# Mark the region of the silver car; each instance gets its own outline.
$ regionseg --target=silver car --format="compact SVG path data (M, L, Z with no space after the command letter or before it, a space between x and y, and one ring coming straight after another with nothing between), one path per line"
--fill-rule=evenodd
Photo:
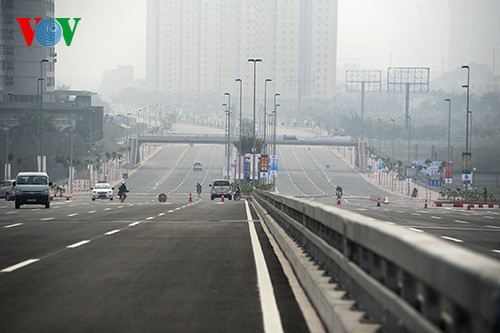
M214 198L219 198L223 196L225 197L223 198L228 198L230 201L232 198L232 191L230 182L227 180L220 179L222 180L215 180L212 184L208 185L211 187L211 200L214 200Z
M4 198L8 201L15 200L15 180L5 180L0 182L0 198Z

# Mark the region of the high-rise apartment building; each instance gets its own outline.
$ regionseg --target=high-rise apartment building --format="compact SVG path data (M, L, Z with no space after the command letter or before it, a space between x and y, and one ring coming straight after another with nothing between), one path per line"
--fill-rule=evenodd
M55 57L55 48L43 46L35 42L28 48L23 34L16 19L18 17L31 17L54 18L54 0L25 0L21 1L7 0L2 0L0 16L0 58L2 65L0 69L0 88L3 101L34 102L36 96L40 94L40 88L45 92L53 92L55 85L54 73Z
M500 57L500 1L496 0L449 0L450 12L450 27L449 50L449 70L455 70L456 68L466 64L479 64L488 65L490 69L497 76L500 72L499 64L495 64Z
M236 87L235 78L241 78L244 83L244 95L248 97L253 88L253 64L248 62L248 58L259 58L263 61L257 64L258 89L263 89L263 83L266 78L272 79L272 88L288 100L302 100L313 99L328 100L333 98L335 90L337 41L337 22L338 0L250 0L246 1L230 0L148 0L147 35L147 77L149 88L168 94L182 93L194 96L213 93L220 94Z

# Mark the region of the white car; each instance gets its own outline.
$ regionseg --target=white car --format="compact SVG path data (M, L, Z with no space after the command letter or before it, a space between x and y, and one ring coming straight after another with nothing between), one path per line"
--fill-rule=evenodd
M113 193L114 188L108 183L97 183L94 188L91 188L92 192L92 201L95 201L95 199L106 199L113 200L114 192Z

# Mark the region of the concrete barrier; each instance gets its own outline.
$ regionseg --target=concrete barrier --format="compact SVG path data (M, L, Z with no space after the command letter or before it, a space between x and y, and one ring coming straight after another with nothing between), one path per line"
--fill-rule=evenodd
M281 229L287 237L291 237L342 290L355 301L356 308L365 311L364 321L380 324L386 332L494 332L494 325L500 324L500 263L494 260L426 234L415 233L399 226L388 224L331 206L256 190L252 195L265 212L266 222L275 226L273 235L279 239ZM328 295L331 290L311 285L310 278L303 278L305 289L329 331L338 331L330 321L336 317L335 306ZM284 251L296 273L301 271L301 262L288 251Z

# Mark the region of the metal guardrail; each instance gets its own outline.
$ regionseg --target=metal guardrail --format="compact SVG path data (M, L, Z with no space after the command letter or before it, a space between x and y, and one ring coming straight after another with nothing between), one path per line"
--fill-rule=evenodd
M263 191L255 190L252 197L265 211L265 219L279 225L316 263L334 282L338 283L348 296L356 300L358 309L367 312L366 320L381 324L383 332L468 332L500 332L500 263L494 260L428 235L418 233L335 207ZM319 292L314 288L306 290L328 329L335 332L334 324L329 322L335 316L335 306L324 309L333 285ZM286 256L293 266L298 264L297 259ZM276 227L273 236L280 237ZM295 271L302 271L297 265ZM301 281L303 286L309 285Z

